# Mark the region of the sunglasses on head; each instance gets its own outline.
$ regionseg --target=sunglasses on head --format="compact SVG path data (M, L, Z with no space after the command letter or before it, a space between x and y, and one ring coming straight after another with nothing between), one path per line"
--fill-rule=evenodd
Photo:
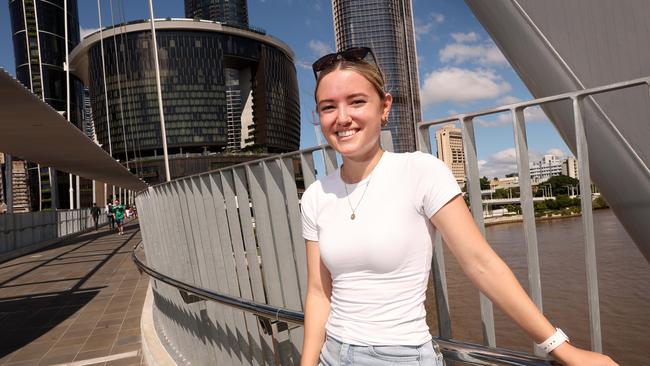
M315 78L318 79L319 72L327 69L340 61L356 62L363 61L369 54L373 65L377 65L375 57L371 49L367 47L354 47L338 52L329 54L322 57L315 61L312 66Z

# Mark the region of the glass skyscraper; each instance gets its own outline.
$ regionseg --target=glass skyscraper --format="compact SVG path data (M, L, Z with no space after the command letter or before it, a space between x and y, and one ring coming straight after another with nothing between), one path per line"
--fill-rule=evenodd
M385 75L388 90L393 97L393 104L387 128L392 132L394 150L397 152L416 151L415 124L422 120L419 96L419 89L412 9L410 0L332 0L335 33L337 50L342 50L347 48L363 46L372 48Z
M248 24L247 0L185 0L185 14L186 18L201 19L217 21L231 26L248 28Z
M202 156L213 160L205 169L189 160L169 165L172 178L218 168L226 163L233 164L259 156L298 150L300 141L300 111L298 85L293 53L286 44L270 36L258 32L202 20L175 19L156 21L157 39L168 150L175 157ZM138 174L151 184L158 183L163 175L159 167L148 162L163 155L163 151L150 28L149 22L130 22L91 34L84 39L71 55L71 66L82 80L88 85L97 139L104 149L112 148L113 156L123 162L135 159ZM105 70L103 70L101 40L102 35L105 58ZM104 88L104 71L106 76L107 100ZM237 161L237 153L243 160Z
M65 24L64 1L20 0L10 0L9 5L17 80L57 111L66 111L66 74L64 69L65 55ZM68 195L59 195L58 200L55 193L57 188L57 175L53 169L41 167L37 170L35 164L28 164L30 193L14 193L14 206L19 213L29 206L34 210L69 206ZM77 78L71 75L70 79L71 105L70 121L81 128L83 96L82 98L83 86ZM68 44L70 51L79 43L80 38L76 0L67 0ZM66 185L63 179L59 184ZM26 183L17 185L25 187Z

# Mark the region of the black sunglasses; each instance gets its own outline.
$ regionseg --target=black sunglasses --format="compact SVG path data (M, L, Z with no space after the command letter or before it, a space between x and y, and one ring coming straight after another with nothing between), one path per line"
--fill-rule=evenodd
M338 52L329 54L322 57L315 61L312 66L315 78L318 79L318 73L332 66L340 61L358 62L366 59L369 54L373 65L377 66L376 59L371 49L367 47L354 47Z

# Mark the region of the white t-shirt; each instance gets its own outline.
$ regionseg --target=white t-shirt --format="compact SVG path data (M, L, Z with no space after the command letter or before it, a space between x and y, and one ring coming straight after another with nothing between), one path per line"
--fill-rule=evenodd
M424 303L432 256L432 235L435 229L429 220L438 210L461 192L456 181L446 165L432 155L419 152L399 154L385 152L373 171L367 178L356 184L348 184L349 202L343 182L340 177L340 169L309 186L302 197L301 205L302 209L303 238L319 242L321 259L331 273L332 279L331 311L326 326L327 334L342 342L359 345L420 345L432 339L426 321ZM350 205L355 208L355 220L350 219L352 211Z

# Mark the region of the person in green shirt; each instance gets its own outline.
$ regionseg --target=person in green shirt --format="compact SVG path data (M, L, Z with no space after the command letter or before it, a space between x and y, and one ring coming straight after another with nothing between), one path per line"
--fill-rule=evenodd
M113 206L112 207L112 212L114 213L119 235L123 235L123 226L125 211L125 206L121 204L120 205L120 201L116 199Z

